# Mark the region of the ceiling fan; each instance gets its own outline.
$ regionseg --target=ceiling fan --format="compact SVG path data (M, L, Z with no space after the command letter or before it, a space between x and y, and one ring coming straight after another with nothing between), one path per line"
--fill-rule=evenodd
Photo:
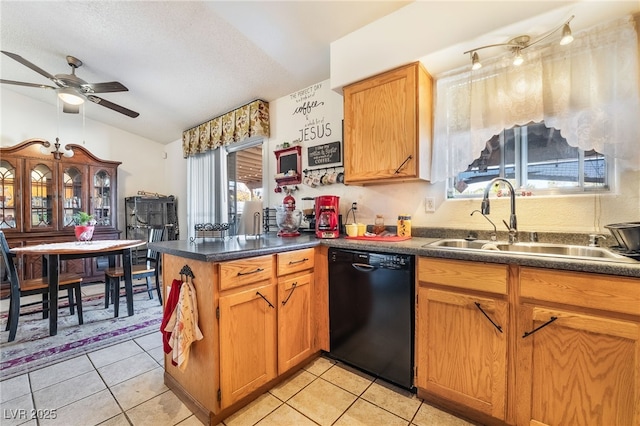
M57 87L47 85L0 79L0 83L55 90L64 104L63 111L69 113L78 113L80 104L86 99L92 102L133 118L138 117L139 113L94 95L98 93L121 92L129 90L118 81L98 83L88 83L75 75L76 69L83 65L82 61L72 56L66 56L68 65L71 67L71 74L60 74L52 75L17 54L5 51L0 51L14 60L31 69L54 82Z

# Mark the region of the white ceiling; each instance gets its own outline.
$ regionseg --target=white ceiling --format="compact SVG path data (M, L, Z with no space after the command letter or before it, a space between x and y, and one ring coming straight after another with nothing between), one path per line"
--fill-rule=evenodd
M76 75L90 83L118 81L128 87L129 92L99 94L105 99L140 113L139 117L131 118L90 102L85 102L86 117L165 144L181 139L182 131L258 98L270 101L329 78L330 43L411 3L407 1L102 1L2 1L0 5L0 48L15 53L52 74L71 73L64 57L72 55L85 62ZM431 20L446 20L451 23L450 45L457 45L450 53L436 52L440 68L447 69L447 63L459 65L461 52L458 45L468 39L456 38L456 31L478 22L490 23L494 14L518 16L517 11L516 0L508 2L488 2L484 15L461 19L455 12L464 2L429 1L433 8ZM2 79L50 85L49 80L5 55L0 55L0 75ZM10 90L55 105L56 97L53 91L2 84L2 90ZM549 10L559 7L557 2L549 2Z

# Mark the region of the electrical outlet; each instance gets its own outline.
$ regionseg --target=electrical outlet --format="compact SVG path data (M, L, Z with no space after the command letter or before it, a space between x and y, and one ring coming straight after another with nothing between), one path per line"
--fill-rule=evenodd
M355 211L357 210L357 202L353 202L352 205L352 210Z
M434 213L435 211L435 198L431 197L426 197L425 200L425 212L428 213Z

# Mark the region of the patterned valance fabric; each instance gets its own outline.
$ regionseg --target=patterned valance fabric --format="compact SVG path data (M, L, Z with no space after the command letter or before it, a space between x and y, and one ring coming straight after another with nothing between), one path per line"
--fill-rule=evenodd
M242 141L248 138L256 136L269 136L270 129L269 124L269 104L261 100L256 100L235 110L231 111L183 132L183 157L186 158L192 155L215 149L219 147Z

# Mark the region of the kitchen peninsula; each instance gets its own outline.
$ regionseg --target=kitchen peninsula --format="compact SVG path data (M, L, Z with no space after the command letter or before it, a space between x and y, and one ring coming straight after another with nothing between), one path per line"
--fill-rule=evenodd
M193 344L188 365L184 372L171 364L170 355L165 356L165 382L206 424L216 424L295 372L322 351L329 351L328 302L328 247L336 247L416 255L416 384L418 396L464 416L486 424L523 424L533 420L554 425L571 414L577 422L591 423L595 418L636 425L640 403L640 267L640 262L614 262L565 259L488 251L454 251L427 245L438 238L415 238L401 242L386 243L341 239L319 240L314 237L281 238L267 235L254 240L236 236L223 241L170 241L151 244L163 254L163 295L186 264L193 271L200 325L204 339ZM476 371L455 381L448 373L461 358L441 356L446 353L464 356L462 371ZM587 341L593 353L566 345L559 354L553 332L564 342ZM448 331L459 332L460 340L452 343L437 332L434 321L446 323ZM564 381L573 387L568 396L543 390L563 386ZM480 303L486 315L499 322L500 333L481 315L475 303ZM556 318L555 323L527 338L521 337L549 321L549 316ZM598 409L589 405L602 393L612 395ZM447 316L430 316L430 312L452 313L456 321ZM579 360L573 369L561 367L572 360ZM470 323L476 333L473 342L467 328ZM553 404L547 413L540 410L540 405ZM602 357L611 349L616 356ZM589 375L592 370L603 374ZM542 376L540 371L553 371Z

